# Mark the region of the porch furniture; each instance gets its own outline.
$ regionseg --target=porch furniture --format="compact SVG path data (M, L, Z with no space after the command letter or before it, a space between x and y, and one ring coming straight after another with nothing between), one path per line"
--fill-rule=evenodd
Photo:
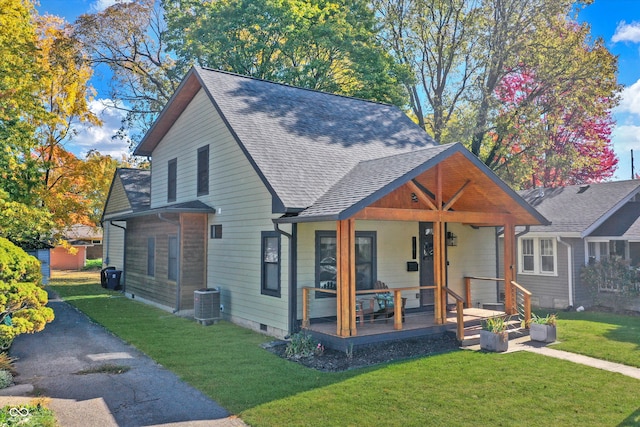
M373 322L374 318L375 310L375 304L374 299L367 299L365 300L356 300L356 323L360 318L360 323L363 323L365 320L365 316L370 315L370 322Z
M375 313L384 315L385 323L387 322L389 318L393 317L395 311L394 302L394 295L390 292L384 292L380 293L376 293L375 298L379 308L379 310ZM381 281L377 281L374 285L374 290L390 290L385 283ZM402 318L402 322L406 321L405 320L405 315L406 297L402 297L401 312Z

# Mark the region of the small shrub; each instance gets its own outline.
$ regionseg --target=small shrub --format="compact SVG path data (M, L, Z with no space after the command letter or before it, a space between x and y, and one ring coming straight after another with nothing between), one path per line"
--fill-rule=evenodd
M0 352L0 370L5 370L10 372L15 375L15 370L13 364L15 360L15 359L9 356L6 352L2 352L1 354Z
M532 317L530 321L530 324L534 324L533 323L537 324L552 325L556 325L557 321L557 315L555 314L548 314L544 317L538 316L533 313L532 312Z
M7 370L0 370L0 389L3 389L9 387L13 382L13 375Z
M37 405L29 404L31 405L10 406L6 406L0 409L0 426L42 427L55 427L58 425L52 411L38 404Z
M618 257L614 257L610 259L605 259L586 266L581 271L581 279L588 287L594 299L594 303L611 307L617 310L622 309L629 300L640 296L640 289L638 272L634 269L630 267L628 260L624 260Z
M502 316L493 316L483 321L482 326L483 330L495 333L504 332L507 328L507 323L506 319Z
M94 270L100 270L102 267L102 260L101 258L99 259L95 259L87 260L84 267L82 269L83 271Z
M308 357L322 354L324 351L324 347L319 342L315 341L311 335L303 331L292 335L290 341L287 345L285 353L288 358L293 358Z

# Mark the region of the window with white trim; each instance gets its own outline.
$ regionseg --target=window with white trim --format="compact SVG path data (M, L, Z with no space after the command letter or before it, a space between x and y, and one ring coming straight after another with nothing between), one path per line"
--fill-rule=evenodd
M557 275L557 248L555 239L551 238L528 237L519 239L519 273L524 274Z

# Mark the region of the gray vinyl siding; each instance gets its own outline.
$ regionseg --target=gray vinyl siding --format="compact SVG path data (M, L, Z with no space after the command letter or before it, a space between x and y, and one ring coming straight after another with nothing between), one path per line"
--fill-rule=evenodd
M239 324L257 329L262 325L267 325L269 334L282 335L288 333L288 238L281 237L281 297L261 295L261 232L274 230L271 195L231 134L204 92L200 90L154 151L152 164L151 207L158 207L166 204L168 172L167 168L168 160L177 158L177 181L176 204L197 199L218 210L216 214L209 214L205 233L207 253L206 283L208 287L220 287L224 317ZM197 150L209 144L209 194L198 197L196 193ZM222 224L222 239L211 239L208 232L212 224Z
M593 303L593 297L588 287L581 281L581 273L582 269L585 265L586 253L586 246L584 240L575 238L576 239L565 239L566 241L571 243L573 249L574 283L574 308L581 306L590 307Z
M556 243L557 263L556 262L557 270L555 275L527 274L517 272L516 277L516 282L531 292L532 294L531 300L534 307L558 309L565 309L569 304L568 262L568 249L560 243ZM503 272L503 259L500 255L500 271ZM520 255L518 251L516 263L520 263ZM535 236L526 236L529 237L537 237ZM500 239L501 243L504 239Z

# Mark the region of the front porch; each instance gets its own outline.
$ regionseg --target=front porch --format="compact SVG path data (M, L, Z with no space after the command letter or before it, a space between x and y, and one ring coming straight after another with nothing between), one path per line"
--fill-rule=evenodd
M337 349L342 349L380 342L425 337L433 337L447 333L453 333L461 344L475 337L482 325L482 321L490 317L503 316L510 319L516 324L524 323L527 328L531 319L531 293L513 280L506 287L503 278L465 276L464 281L464 299L447 287L442 288L440 305L445 313L443 322L435 315L434 311L421 308L406 310L395 310L390 317L381 311L375 311L371 313L358 313L356 309L356 320L352 335L346 336L340 332L338 316L310 319L310 297L313 292L338 295L336 291L309 287L303 287L303 311L302 328L306 329L327 346ZM505 305L505 300L488 301L481 307L472 307L474 289L493 283L499 284L499 294L510 301L511 307ZM403 292L417 292L425 290L436 290L434 286L421 286L405 288L393 288L386 290L356 291L357 302L369 297L381 292L392 292L395 307L402 307Z
M387 319L379 317L372 321L368 318L358 324L358 336L341 337L336 333L337 325L336 319L316 319L305 329L326 347L343 350L381 342L420 338L434 338L447 333L458 335L457 329L461 326L463 339L465 335L475 334L484 319L495 316L506 316L505 311L476 308L464 308L462 312L462 323L459 323L457 310L447 311L447 318L444 324L436 323L433 312L416 310L405 312L405 320L402 324L402 329L398 330L394 327L393 318Z

